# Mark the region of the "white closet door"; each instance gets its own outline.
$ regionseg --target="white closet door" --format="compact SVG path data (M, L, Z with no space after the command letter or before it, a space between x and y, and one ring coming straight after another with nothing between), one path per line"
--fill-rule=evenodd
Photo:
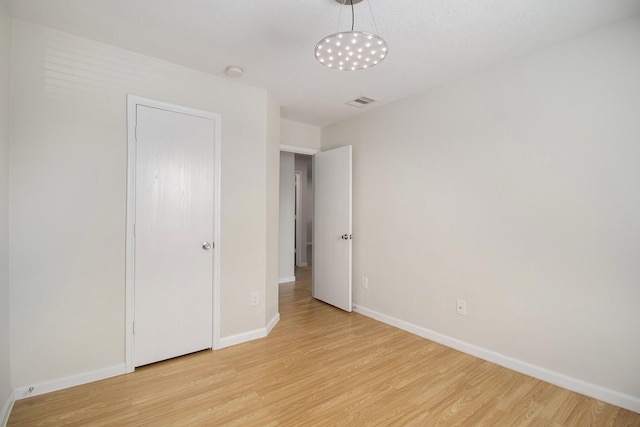
M210 119L137 104L136 111L135 232L134 313L134 365L139 366L212 347L212 319L213 247L214 171L214 154L215 122Z

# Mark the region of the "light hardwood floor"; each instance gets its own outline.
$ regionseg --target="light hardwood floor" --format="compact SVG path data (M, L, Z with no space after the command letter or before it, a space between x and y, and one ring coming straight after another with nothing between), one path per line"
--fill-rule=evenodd
M225 425L248 426L348 425L407 426L461 425L478 426L640 426L640 415L563 389L456 351L354 313L346 313L310 298L310 269L299 269L295 275L301 280L281 286L280 307L281 321L267 338L216 351L206 351L140 368L133 373L16 402L8 425L157 426L221 426Z

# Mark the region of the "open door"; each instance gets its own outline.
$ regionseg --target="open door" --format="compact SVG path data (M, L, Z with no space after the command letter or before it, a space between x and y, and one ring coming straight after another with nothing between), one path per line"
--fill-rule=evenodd
M313 297L347 311L352 311L352 146L346 146L314 154L315 200L314 235Z

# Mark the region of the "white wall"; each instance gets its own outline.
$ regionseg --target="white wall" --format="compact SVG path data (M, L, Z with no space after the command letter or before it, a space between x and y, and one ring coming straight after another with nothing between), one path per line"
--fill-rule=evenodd
M12 388L10 364L10 301L9 274L9 140L9 107L11 32L11 21L10 16L3 1L0 1L0 426L2 424L10 403L10 396Z
M323 129L322 149L352 144L354 156L354 282L368 275L368 290L354 287L354 302L373 311L543 369L574 384L586 382L586 390L640 411L640 309L640 283L640 17L636 17L439 87ZM455 315L456 297L467 300L467 316Z
M267 161L267 128L268 98L264 91L95 42L14 20L12 69L10 173L11 257L11 359L14 385L18 387L124 364L124 302L126 183L126 93L219 113L222 117L221 236L216 248L221 251L221 338L230 337L265 327L265 305L251 306L251 293L256 291L265 296L267 271Z
M278 304L279 290L279 203L280 177L279 167L280 157L280 106L273 97L269 96L268 100L267 165L267 245L266 249L267 263L266 289L265 296L265 323L273 327L279 318Z
M318 127L284 119L281 119L280 138L280 144L284 145L311 149L316 150L320 150L321 133L321 129Z
M293 153L280 152L280 180L279 203L279 282L281 283L295 280L295 266L294 262L295 244L295 196L294 165L295 159Z

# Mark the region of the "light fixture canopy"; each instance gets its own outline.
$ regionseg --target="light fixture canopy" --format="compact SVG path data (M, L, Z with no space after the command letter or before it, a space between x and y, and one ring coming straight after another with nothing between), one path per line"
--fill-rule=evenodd
M232 65L227 67L224 71L227 76L235 78L241 77L244 73L244 69L241 67Z
M351 6L352 12L352 26L351 31L339 32L325 37L316 44L315 49L315 57L321 64L333 69L345 71L353 71L366 69L376 65L386 58L388 51L388 46L385 40L375 34L362 31L354 31L354 24L353 5L363 0L335 0L341 4Z

